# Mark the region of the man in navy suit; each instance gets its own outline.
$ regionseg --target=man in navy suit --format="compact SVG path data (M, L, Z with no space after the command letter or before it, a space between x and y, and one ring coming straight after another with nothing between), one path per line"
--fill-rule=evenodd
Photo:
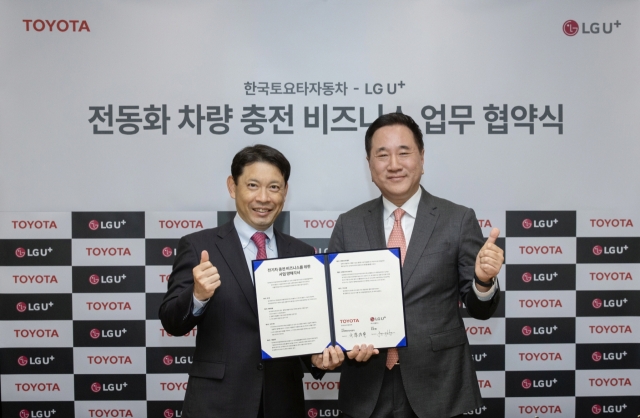
M181 238L166 294L158 312L164 328L173 335L184 335L197 326L196 346L183 407L183 417L188 418L220 417L237 418L299 418L305 416L302 381L303 371L301 360L316 378L320 378L326 370L331 370L341 364L344 357L342 351L329 347L323 353L310 356L262 360L257 311L257 302L250 265L253 259L314 255L314 248L273 228L273 224L283 207L288 188L290 164L279 151L264 145L243 148L234 158L227 184L231 198L235 199L237 214L233 220L219 227L190 234Z

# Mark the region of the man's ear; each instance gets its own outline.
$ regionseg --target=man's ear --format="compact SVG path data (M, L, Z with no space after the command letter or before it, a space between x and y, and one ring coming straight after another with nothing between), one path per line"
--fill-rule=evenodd
M235 199L236 197L236 185L234 181L233 176L230 175L227 179L227 187L231 198Z

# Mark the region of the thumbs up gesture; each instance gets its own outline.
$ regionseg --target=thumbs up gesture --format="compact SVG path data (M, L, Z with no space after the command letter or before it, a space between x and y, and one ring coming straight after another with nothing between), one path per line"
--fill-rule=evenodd
M200 264L193 268L194 286L194 295L197 300L204 301L212 297L215 291L220 285L221 283L217 268L210 263L208 253L205 249L201 254Z
M493 228L488 239L480 250L476 258L475 269L476 276L482 281L488 283L488 287L492 286L489 280L498 274L504 261L504 251L495 244L500 232L498 228Z

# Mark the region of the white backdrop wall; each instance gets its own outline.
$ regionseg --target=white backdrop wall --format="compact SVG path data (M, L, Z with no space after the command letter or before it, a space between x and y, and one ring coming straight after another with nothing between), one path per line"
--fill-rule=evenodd
M36 391L22 392L15 382L46 380L49 372L15 372L15 348L47 346L43 341L17 342L10 338L19 323L14 305L51 293L67 294L74 306L60 316L75 333L86 292L83 266L139 266L138 287L100 291L100 300L110 301L114 292L139 292L139 319L148 334L139 354L146 365L121 373L141 375L147 389L141 399L100 400L138 416L152 416L170 409L179 417L181 386L169 407L152 403L167 396L158 390L151 360L158 345L148 331L157 325L152 314L162 293L172 259L155 259L153 251L169 247L184 233L224 222L235 208L225 184L233 154L246 145L266 142L287 155L293 167L282 227L324 250L331 228L310 228L308 220L335 220L338 214L378 195L367 168L363 140L367 122L398 108L415 118L425 133L425 174L421 183L432 193L476 209L485 234L493 226L500 226L508 262L502 274L506 303L488 342L479 337L475 322L466 318L470 341L478 347L495 346L502 365L478 373L489 409L474 412L486 416L569 416L610 407L620 417L640 414L640 330L633 326L630 333L589 337L590 325L632 325L640 315L639 305L608 316L580 310L593 299L637 301L640 288L640 177L638 125L640 106L640 4L636 1L294 1L21 1L0 1L0 185L1 237L0 294L4 299L1 367L3 416L51 410L46 402L61 402L77 416L96 414L78 389L78 366L60 374L71 386L63 397ZM508 331L511 318L571 318L574 339L553 341L564 355L562 370L571 371L570 390L554 404L545 403L548 395L509 394L507 387L521 377L507 372L527 370ZM592 348L598 352L627 351L624 364L594 377L580 367L581 344L628 344ZM91 261L82 256L86 239L120 239L137 251L135 262L119 259ZM309 380L306 385L310 416L337 413L336 387L313 388ZM552 274L569 266L568 283L522 289L523 273ZM51 244L62 254L54 266L17 258L16 249L47 248ZM130 218L131 231L109 236L91 235L87 221L118 221ZM567 291L560 314L537 309L527 310L520 300L546 300L559 291ZM550 221L561 216L561 226L537 234L519 227L524 220ZM609 248L628 246L625 253L605 261L590 258L594 244ZM61 268L58 281L43 289L15 278L51 274ZM589 386L589 378L629 378L630 387ZM525 252L527 247L561 245L564 252L551 258ZM164 228L160 222L173 219L202 221L185 228ZM629 273L625 281L594 279L611 272ZM506 120L493 121L489 106L505 110ZM56 221L56 228L38 228L26 221ZM72 339L65 342L77 363L80 350ZM535 363L538 370L554 369L549 363ZM157 117L159 129L147 129ZM254 105L260 115L248 115ZM431 118L444 105L445 113ZM188 105L189 123L183 120Z
M344 210L374 196L365 164L362 142L364 131L321 133L320 129L304 128L304 106L350 106L365 109L367 122L373 121L379 103L387 112L398 106L424 124L419 112L425 105L472 105L474 123L460 136L451 125L445 135L426 136L425 186L434 193L479 208L575 209L577 204L591 208L638 208L640 196L631 181L639 176L636 160L640 146L637 139L638 3L634 1L420 2L360 1L244 2L88 2L2 1L2 114L1 193L0 210L140 210L177 210L232 209L224 183L231 157L244 145L265 141L281 149L295 164L288 210ZM90 106L109 106L143 106L166 104L170 118L166 134L144 130L129 136L120 134L114 120L114 135L93 136ZM511 125L508 135L489 135L482 108L488 104L538 107L563 105L564 135L536 120L534 135ZM270 125L262 135L248 135L243 132L242 107L254 104L263 107L293 104L293 135L274 135ZM190 128L179 129L181 107L231 105L234 115L227 135L197 134ZM348 88L346 95L245 95L246 82L343 82ZM86 20L89 30L76 31L35 30L35 20ZM365 94L366 85L402 82L406 85L395 94ZM580 26L578 35L566 36L562 29L566 20L575 20ZM589 32L592 22L600 26L599 34L582 33L582 23ZM617 21L610 34L602 33Z

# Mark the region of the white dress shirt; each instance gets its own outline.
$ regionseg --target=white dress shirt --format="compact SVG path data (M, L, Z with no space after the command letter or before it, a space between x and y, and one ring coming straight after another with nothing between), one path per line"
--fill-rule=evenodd
M401 219L401 224L405 238L407 251L408 251L411 238L417 214L419 204L422 192L422 189L419 187L416 193L400 207L406 212ZM385 237L385 242L388 242L395 220L394 212L398 207L383 196L383 218ZM493 296L495 292L497 283L497 277L496 280L490 289L486 292L480 292L475 285L475 281L472 285L474 291L480 300L485 301L490 300Z
M254 280L253 274L252 261L256 259L258 250L257 246L250 238L258 231L249 225L236 213L233 222L241 244L252 281ZM265 242L267 258L277 258L278 256L276 242L274 234L273 224L267 230L263 231L267 236L266 244ZM197 300L194 295L193 315L198 316L209 301L209 299L202 301Z

